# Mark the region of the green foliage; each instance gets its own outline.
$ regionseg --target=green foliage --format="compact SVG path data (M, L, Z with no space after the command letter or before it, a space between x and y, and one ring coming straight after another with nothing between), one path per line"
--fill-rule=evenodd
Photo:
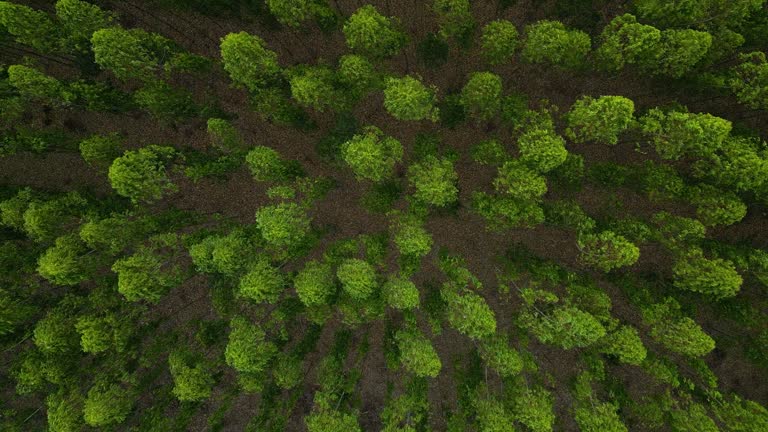
M336 289L335 284L334 274L330 264L316 261L309 261L300 272L299 271L294 280L294 285L298 296L302 303L308 306L318 306L327 304Z
M666 113L655 107L640 119L641 129L652 141L658 154L664 159L676 160L687 155L702 157L709 156L719 149L731 131L732 125L730 121L707 114L672 111Z
M532 63L542 63L569 68L577 68L582 66L591 48L591 41L589 35L579 30L569 30L561 22L555 21L543 20L525 27L526 41L521 54L525 60Z
M143 87L134 93L133 98L137 105L141 108L147 111L156 118L162 120L174 120L193 116L197 110L194 104L192 93L185 89L177 88L163 81L156 80L148 83Z
M576 230L577 234L591 232L596 227L596 221L584 212L584 211L576 202L570 201L555 201L557 202L546 203L545 209L547 222L556 226L569 228Z
M393 240L399 252L403 255L421 257L427 255L432 248L433 242L431 235L426 231L418 220L412 217L404 216L400 216L395 218L392 224Z
M102 69L109 70L120 80L137 79L145 81L150 81L156 78L163 70L163 62L170 58L170 54L176 50L175 45L169 40L159 35L147 32L141 29L131 29L127 30L117 26L97 30L92 34L91 41L95 61Z
M732 78L728 79L728 83L739 102L756 109L766 109L768 106L768 64L765 53L758 51L740 55L739 59L741 63L731 68Z
M97 6L82 0L58 0L55 4L55 10L57 19L68 36L67 44L72 46L75 50L83 52L90 48L90 41L94 32L109 27L113 22L113 16Z
M436 97L436 87L428 87L421 83L419 79L408 75L401 78L390 78L386 80L384 91L384 105L388 112L394 117L399 120L411 120L415 121L419 120L428 119L434 122L438 120L439 116L439 110L435 107Z
M304 21L311 17L317 5L314 1L308 0L267 0L266 4L269 10L281 24L293 27L298 27Z
M523 322L541 342L555 345L564 349L580 348L592 345L606 334L606 330L594 315L572 306L559 306L547 315L535 314L529 316L525 314L521 316Z
M61 105L66 105L74 98L73 94L67 91L64 84L55 78L48 75L34 68L22 65L12 65L7 68L8 77L8 81L16 90L21 97L35 101L39 101Z
M731 225L740 221L746 216L747 210L747 206L734 192L719 189L710 185L702 184L688 190L689 201L697 207L696 211L698 219L707 226L724 225Z
M44 353L61 353L71 351L78 346L78 342L77 335L74 330L75 320L65 308L59 308L48 313L36 323L33 332L33 339L36 346Z
M479 350L480 355L486 365L498 373L501 377L509 377L514 376L521 372L523 365L523 361L521 356L514 348L510 347L507 337L495 336L481 342Z
M500 192L507 194L513 198L523 200L533 200L538 199L547 192L547 186L545 178L518 160L511 160L504 163L498 170L498 175L494 181L495 188Z
M440 28L440 35L444 38L456 38L464 45L466 44L465 40L469 39L475 24L471 13L470 0L434 0L432 8L436 15Z
M291 168L289 162L285 160L272 148L265 146L255 146L246 154L245 159L246 164L255 180L260 181L281 181L289 179L291 175Z
M726 427L729 432L744 432L762 430L768 428L768 411L762 406L754 401L742 399L740 396L732 395L726 399L713 402L712 407L714 412L717 417Z
M207 133L211 136L213 144L215 147L223 151L236 151L242 149L243 143L239 133L232 123L226 119L218 118L209 118L207 121Z
M651 336L658 342L670 350L687 356L698 357L706 355L715 348L715 341L708 335L690 318L681 315L679 303L668 297L665 302L652 305L642 310L642 316L644 321L651 326Z
M354 51L373 59L385 58L397 54L407 41L407 36L399 29L399 25L394 18L388 18L380 14L373 5L364 5L354 12L343 26L343 32L348 46Z
M466 292L460 295L456 293L451 293L445 296L448 304L447 311L447 318L450 325L461 333L473 339L482 339L491 335L496 331L496 321L494 313L482 297L472 292Z
M248 263L248 257L253 253L254 243L248 234L243 230L236 229L225 236L214 235L206 237L201 241L189 247L189 254L193 262L198 270L211 273L216 272L228 275L234 275L242 270Z
M295 356L280 354L275 362L276 364L273 370L273 376L277 385L284 389L290 389L295 387L301 383L304 375L301 359Z
M429 413L429 404L427 396L427 383L426 379L414 379L407 387L402 395L387 400L382 410L380 415L383 427L382 432L402 432L415 430L427 421Z
M487 62L492 65L499 65L505 63L511 59L519 43L519 34L514 24L509 21L501 19L493 21L484 26L482 30L481 43L482 53Z
M437 377L441 369L442 364L434 348L429 340L417 330L401 330L396 333L395 338L397 342L400 353L400 359L405 369L413 373L419 377Z
M271 245L279 248L295 246L303 240L309 234L310 228L310 219L303 208L294 203L282 203L275 205L264 206L257 211L255 217L257 226L261 232L263 238Z
M601 403L586 405L575 410L575 419L581 431L586 432L628 432L627 428L622 422L617 411L618 407L615 404L603 402Z
M115 159L109 168L108 177L111 185L117 193L130 199L133 203L157 201L170 192L176 191L177 187L170 181L167 168L177 156L176 149L166 146L150 145L136 150L127 151L121 156Z
M445 158L438 158L433 156L429 156L418 162L412 165L408 169L408 179L410 184L415 188L414 197L418 200L428 204L440 207L448 206L458 200L458 190L456 185L458 181L458 176L451 161Z
M235 316L230 322L231 329L225 351L225 359L227 364L242 373L246 373L257 374L265 370L267 365L277 352L276 346L271 342L265 339L266 335L264 331L258 326L249 322L245 317L239 316Z
M401 310L413 309L418 308L420 301L420 294L418 289L414 283L407 278L396 275L390 275L382 287L382 291L384 298L389 306Z
M500 197L478 192L472 194L472 205L475 210L488 221L490 229L494 230L515 227L532 227L537 225L543 223L545 218L543 209L534 202L514 198Z
M344 102L342 93L338 92L334 86L334 73L330 68L323 66L311 66L307 67L299 67L297 71L291 74L290 83L292 97L300 104L314 109L322 113L326 108L334 109L338 109L342 107Z
M329 410L327 411L315 412L305 418L308 432L334 432L338 431L355 432L361 432L362 430L359 425L356 416L349 414Z
M73 432L82 430L84 426L82 415L84 397L76 390L69 391L61 390L57 392L49 394L46 400L47 418L49 430L53 432Z
M493 118L499 111L501 107L502 87L502 81L501 77L490 72L474 72L470 76L468 81L463 88L461 92L460 102L468 115L478 121L487 121Z
M642 172L642 178L643 188L645 192L652 201L674 200L681 198L685 189L685 185L684 181L675 168L669 165L663 164L656 164L648 160L643 167Z
M551 171L560 165L566 160L568 153L565 147L565 140L550 129L544 128L535 128L525 132L519 137L517 142L520 152L520 156L519 160L539 172L544 173Z
M660 44L661 56L657 61L656 65L651 67L654 72L658 74L669 76L673 78L680 78L694 68L706 55L712 44L712 37L709 33L690 29L676 30L671 29L662 31Z
M621 96L604 96L594 99L588 96L584 96L575 102L567 116L568 124L566 131L568 138L577 142L591 141L611 145L615 145L618 141L618 136L631 125L633 120L634 104L631 100Z
M266 258L258 260L250 266L247 273L240 279L238 291L238 295L258 303L264 302L269 303L276 303L285 286L285 280L279 269L274 267L273 267Z
M685 409L677 409L672 411L670 417L670 422L673 430L683 432L689 431L716 432L720 430L711 418L707 414L706 408L692 401Z
M607 70L616 71L621 69L627 64L633 64L643 65L658 57L660 52L661 31L653 26L638 23L636 17L630 14L623 14L615 18L605 27L600 36L600 45L595 52L595 56L600 67Z
M693 249L676 261L672 268L674 285L678 288L709 295L719 299L734 296L739 292L743 279L736 270L734 264L730 261L718 258L710 259L705 257L700 249Z
M0 202L0 221L4 225L16 229L20 231L24 229L24 215L33 200L34 194L31 188L23 188L18 191L16 195L10 198Z
M705 177L713 179L719 185L740 192L759 189L768 180L768 151L764 142L755 138L739 137L731 136L724 140L719 152L712 154L709 158L697 161L694 165L695 175L699 177Z
M497 166L503 164L509 157L503 145L497 139L490 139L481 142L471 148L471 154L473 161L479 164Z
M634 327L626 325L610 333L603 339L600 350L604 353L615 356L623 363L633 365L641 365L646 358L647 352L637 331Z
M482 432L513 432L512 425L514 418L507 410L502 402L494 399L491 397L474 400L475 409L477 414L476 420Z
M180 269L174 264L170 265L166 262L168 258L149 247L142 247L133 254L118 260L112 265L112 271L118 274L118 290L128 301L136 301L145 300L151 303L156 303L172 288L178 285L181 281Z
M447 62L450 48L448 44L444 39L433 33L429 33L417 46L417 54L422 63L428 68L433 69L437 68L443 65Z
M361 96L368 90L377 84L378 79L376 70L369 60L362 56L352 54L348 54L341 57L339 61L336 78L340 83L351 91L357 97Z
M260 37L243 32L231 33L222 38L220 48L224 68L236 85L244 87L252 92L272 82L280 72L280 67L277 61L277 54L267 49L264 41Z
M2 1L0 4L0 24L6 32L13 36L17 42L24 45L28 45L38 51L45 53L52 52L55 48L58 35L58 30L55 25L45 12L41 11L35 10L27 6L10 2Z
M587 265L592 266L602 271L607 272L616 268L633 265L638 259L640 255L639 248L622 236L610 231L603 231L597 234L587 234L580 236L577 243L581 252L580 259Z
M342 144L341 149L342 158L349 164L356 176L360 179L366 179L376 182L380 182L390 177L394 169L394 165L402 159L403 151L401 143L394 138L387 136L378 128L374 126L368 126L363 129L363 133L354 135L351 139Z
M514 418L534 432L551 432L554 424L555 418L553 407L554 400L552 395L544 389L540 387L534 387L518 393L512 401Z
M128 215L115 215L102 219L93 219L80 225L80 239L91 249L105 252L112 255L117 255L131 245L141 239L150 229L151 224L147 221L139 218L133 219Z
M33 239L37 241L48 241L53 240L56 236L65 232L69 226L73 225L79 218L88 203L78 192L73 191L45 201L40 201L34 200L30 202L23 214L23 230Z
M339 266L336 274L340 281L345 292L354 299L359 300L364 300L371 296L379 286L375 269L368 262L355 258L351 258L343 261Z
M93 167L101 169L107 169L115 159L120 156L121 151L121 137L117 134L113 133L108 135L93 135L81 141L79 145L80 154L87 163Z
M77 234L71 234L57 238L54 245L46 250L39 258L37 270L39 274L53 284L65 286L75 285L88 279L91 275L97 263L94 258L87 255L89 252L87 247L81 240Z
M96 427L101 427L123 423L128 416L134 405L135 401L131 392L118 383L97 383L89 389L87 396L84 402L83 415L84 420L89 426Z
M212 388L215 383L214 379L204 362L199 360L192 353L182 350L175 350L168 356L169 368L173 379L174 385L172 392L180 402L195 402L207 399L211 396Z
M80 335L80 345L84 353L100 353L114 348L118 352L122 350L127 342L131 329L114 314L109 314L104 316L86 315L79 317L75 325L76 330Z

